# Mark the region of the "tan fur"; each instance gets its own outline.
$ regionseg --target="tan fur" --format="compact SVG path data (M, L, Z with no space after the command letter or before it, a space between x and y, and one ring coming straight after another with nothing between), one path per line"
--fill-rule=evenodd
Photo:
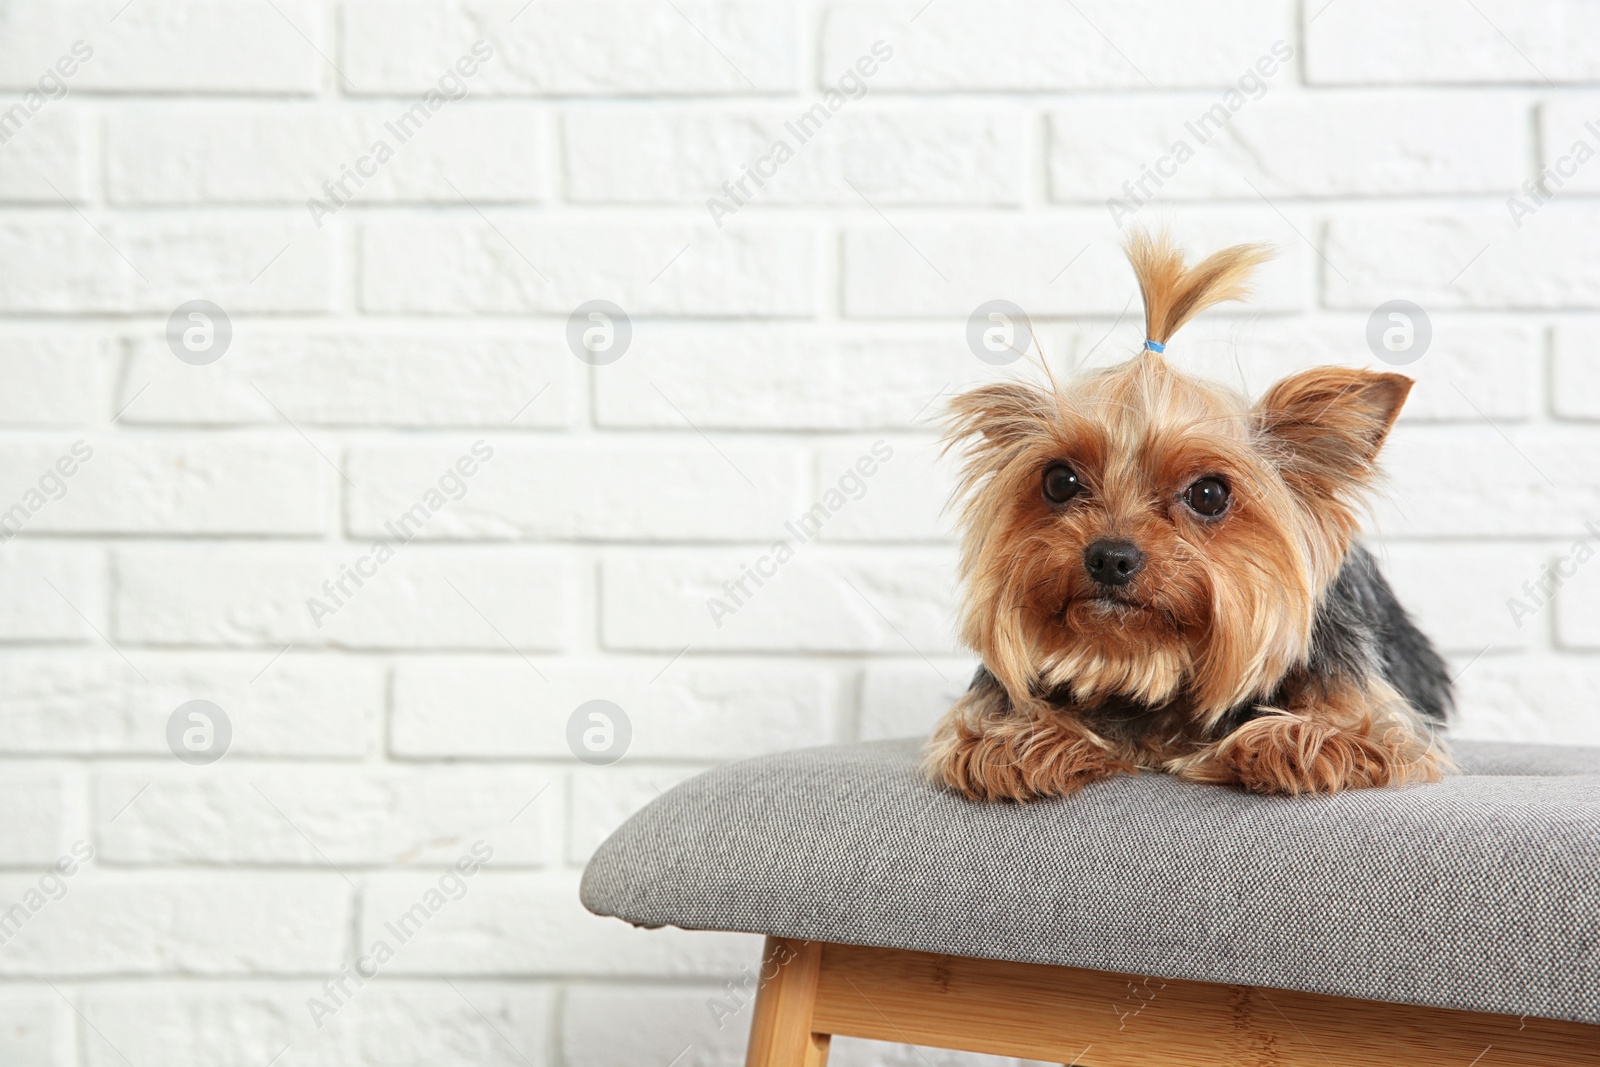
M1313 698L1247 725L1248 737L1218 738L1214 729L1232 707L1267 696L1306 658L1318 601L1353 543L1362 496L1377 475L1376 456L1411 386L1403 376L1322 367L1279 382L1259 403L1224 387L1182 375L1153 351L1053 388L1017 382L981 386L954 400L946 447L965 447L960 480L964 636L1002 689L957 703L933 737L928 761L934 777L969 795L1014 799L1069 791L1094 777L1138 767L1286 792L1391 783L1427 775L1421 720L1392 711L1393 692L1336 694L1322 715ZM1259 245L1226 248L1191 269L1168 243L1136 235L1128 247L1146 299L1150 338L1161 342L1197 311L1242 293L1250 269L1267 255ZM1094 586L1081 565L1085 546L1106 536L1132 540L1146 553L1145 569L1116 596ZM1112 737L1062 708L1062 700L1089 709L1120 700L1158 708L1159 729L1138 737ZM1180 502L1183 491L1199 477L1222 477L1233 493L1229 512L1204 521ZM1082 499L1056 509L1041 495L1041 472L1055 462L1069 462L1085 487Z

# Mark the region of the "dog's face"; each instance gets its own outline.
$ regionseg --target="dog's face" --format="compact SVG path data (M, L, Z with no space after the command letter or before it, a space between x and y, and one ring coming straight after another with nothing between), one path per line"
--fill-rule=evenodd
M1412 383L1396 375L1324 367L1281 381L1259 402L1180 374L1153 353L1052 390L1017 384L986 386L957 398L952 439L971 446L963 478L963 577L966 584L966 637L1015 699L1065 688L1085 704L1116 695L1159 706L1181 694L1201 718L1214 717L1273 684L1305 655L1318 600L1353 540L1359 496L1375 474L1373 461Z

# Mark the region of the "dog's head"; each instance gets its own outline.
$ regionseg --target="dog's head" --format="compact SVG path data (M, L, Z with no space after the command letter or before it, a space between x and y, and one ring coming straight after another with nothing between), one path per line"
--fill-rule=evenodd
M961 484L966 638L1018 703L1064 689L1086 704L1116 695L1159 706L1179 696L1203 719L1215 718L1242 700L1264 693L1307 654L1317 604L1356 535L1361 497L1376 475L1375 459L1412 385L1403 376L1334 367L1317 368L1280 381L1259 401L1177 372L1157 350L1148 350L1123 365L1048 387L1015 382L982 386L955 399L949 440L968 451ZM1145 298L1148 338L1162 347L1177 327L1204 307L1242 295L1246 274L1267 255L1255 245L1225 249L1191 269L1167 242L1138 237L1128 249Z

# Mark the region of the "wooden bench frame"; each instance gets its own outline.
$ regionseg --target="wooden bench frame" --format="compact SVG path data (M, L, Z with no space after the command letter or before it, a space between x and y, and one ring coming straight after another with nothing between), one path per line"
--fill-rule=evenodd
M1600 1066L1600 1026L1211 983L1138 978L1112 973L768 937L748 1049L747 1067L825 1067L831 1035L838 1035L1052 1061L1081 1067L1352 1067L1389 1063L1411 1067Z

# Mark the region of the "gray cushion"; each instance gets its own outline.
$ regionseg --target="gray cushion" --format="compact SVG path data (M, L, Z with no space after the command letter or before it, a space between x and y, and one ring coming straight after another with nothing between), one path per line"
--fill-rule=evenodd
M724 766L681 784L634 816L599 849L584 873L581 898L590 910L641 925L727 930L1323 993L1362 998L1600 1023L1600 749L1456 744L1464 773L1435 785L1298 798L1265 798L1150 774L1099 782L1075 797L1018 805L980 805L932 788L919 775L917 741L895 741L797 751Z

